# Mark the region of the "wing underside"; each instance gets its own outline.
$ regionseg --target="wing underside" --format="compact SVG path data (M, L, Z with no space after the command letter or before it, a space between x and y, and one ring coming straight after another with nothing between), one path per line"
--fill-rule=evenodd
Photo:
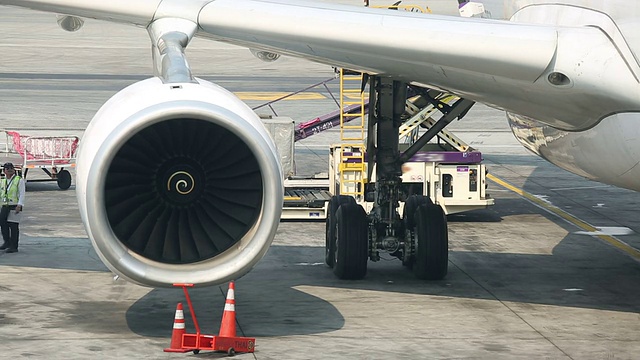
M564 27L553 24L539 24L464 18L330 4L276 0L216 0L204 6L198 18L202 36L246 46L299 57L374 74L420 83L539 120L555 127L567 130L580 130L592 127L609 114L640 110L637 94L638 81L634 74L631 62L619 54L620 45L611 41L613 35L594 25Z

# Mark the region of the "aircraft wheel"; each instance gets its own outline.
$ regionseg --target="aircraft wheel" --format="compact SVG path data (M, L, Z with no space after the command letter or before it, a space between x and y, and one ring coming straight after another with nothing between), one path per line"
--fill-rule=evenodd
M409 269L413 269L413 265L415 261L415 256L413 255L411 255L408 259L404 260L403 258L402 263L403 266L408 268Z
M60 189L65 190L69 188L71 184L71 174L66 170L61 170L57 175L57 183Z
M418 207L423 204L432 204L431 200L428 196L416 195L411 195L405 203L404 207L403 216L405 223L406 229L412 230L415 226L415 214Z
M416 240L416 249L415 260L413 266L413 270L415 274L419 279L430 280L441 280L446 276L448 268L448 235L446 215L439 205L431 204L423 204L418 207L415 216L416 228L415 232Z
M361 279L366 275L368 256L368 225L367 216L364 210L360 205L349 203L340 206L336 214L336 234L333 272L338 278L354 280Z
M336 214L340 205L348 203L356 204L355 199L350 196L340 195L338 196L334 196L330 199L328 207L328 212L326 220L326 234L325 257L326 264L332 269L334 265L334 255L336 232Z

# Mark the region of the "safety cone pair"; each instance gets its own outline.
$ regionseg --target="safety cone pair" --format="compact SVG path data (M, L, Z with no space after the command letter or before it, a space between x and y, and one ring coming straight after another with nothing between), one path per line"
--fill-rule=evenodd
M254 352L255 346L255 338L239 337L236 336L235 295L235 286L234 282L230 282L226 298L225 305L218 336L207 335L201 334L194 313L192 316L197 330L196 334L187 334L185 331L184 313L182 303L178 303L174 320L172 336L170 348L165 348L164 352L178 352L182 353L192 351L196 353L202 350L224 351L229 354ZM190 299L186 290L186 285L182 285L185 292L190 309L192 309Z
M191 350L182 348L183 338L184 333L185 335L185 324L183 307L182 303L178 303L177 306L174 319L173 328L170 347L164 349L164 352L172 352L185 353Z

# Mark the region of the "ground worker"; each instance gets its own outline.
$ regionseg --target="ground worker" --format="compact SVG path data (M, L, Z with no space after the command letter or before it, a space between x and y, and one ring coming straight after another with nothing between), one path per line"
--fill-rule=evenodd
M0 246L0 250L6 250L6 253L13 253L18 252L19 230L19 222L24 203L25 193L25 183L21 176L17 175L14 165L8 161L3 166L5 177L0 180L0 199L2 203L0 214L0 226L4 243Z

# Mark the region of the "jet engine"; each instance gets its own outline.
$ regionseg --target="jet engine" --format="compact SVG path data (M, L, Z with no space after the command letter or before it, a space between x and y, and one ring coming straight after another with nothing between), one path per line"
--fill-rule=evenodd
M197 79L197 83L164 83L158 78L152 78L134 84L120 91L102 106L89 125L82 139L77 158L77 194L81 216L94 247L103 262L116 274L137 284L155 287L169 287L176 283L191 283L199 285L214 285L242 277L265 255L275 234L281 214L283 199L283 176L275 146L256 114L232 93L212 83Z

